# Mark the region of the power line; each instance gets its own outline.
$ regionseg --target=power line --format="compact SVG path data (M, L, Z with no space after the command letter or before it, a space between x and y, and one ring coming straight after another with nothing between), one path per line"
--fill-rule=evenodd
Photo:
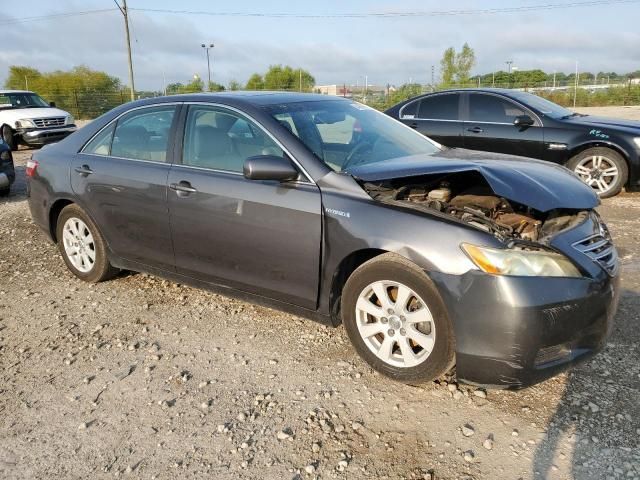
M111 8L107 9L102 9L92 10L73 12L65 12L54 14L45 15L19 18L7 20L0 20L0 25L6 25L30 22L34 21L47 20L51 20L61 18L65 18L77 16L81 16L95 14L111 12L117 11L117 8Z
M478 9L452 10L377 12L350 12L330 14L304 14L281 12L270 13L266 12L221 12L142 8L131 8L127 10L151 13L182 14L187 15L203 15L225 17L261 17L265 18L334 19L381 18L433 17L444 16L479 15L518 13L536 11L589 7L602 6L618 4L638 4L640 0L591 0L566 3L551 3L525 6ZM65 12L39 16L25 17L0 21L0 25L7 25L38 21L112 12L120 10L117 8L111 8L72 12Z
M250 12L221 12L143 8L131 8L130 10L152 13L182 14L189 15L203 15L225 17L246 17L315 19L330 18L337 19L372 18L432 17L441 16L476 15L529 12L533 11L600 6L616 4L629 4L638 3L640 0L593 0L587 1L564 3L551 3L525 6L482 9L454 10L426 11L352 13L316 14Z

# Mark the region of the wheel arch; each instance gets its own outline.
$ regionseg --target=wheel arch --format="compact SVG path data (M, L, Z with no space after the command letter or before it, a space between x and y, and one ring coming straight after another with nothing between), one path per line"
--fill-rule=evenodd
M390 251L378 248L367 248L354 251L349 254L341 260L334 272L332 278L329 300L331 319L334 326L338 325L342 322L340 311L342 291L344 285L353 272L361 265L375 257L389 252Z
M54 242L57 243L57 237L56 233L57 229L57 223L60 213L66 206L77 203L67 198L60 198L55 201L51 206L49 210L49 233Z

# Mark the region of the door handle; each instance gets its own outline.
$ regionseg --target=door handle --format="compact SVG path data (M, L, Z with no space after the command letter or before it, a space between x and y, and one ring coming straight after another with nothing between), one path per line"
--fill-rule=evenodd
M481 128L477 126L470 128L467 129L468 132L477 133L482 133L484 130Z
M74 170L79 174L86 177L87 176L95 172L87 165L85 164L80 167L76 167Z
M178 196L184 197L197 192L197 190L191 186L190 182L186 181L181 181L177 183L171 183L170 188L176 192Z
M418 123L417 122L413 122L408 125L410 128L417 129L418 125Z

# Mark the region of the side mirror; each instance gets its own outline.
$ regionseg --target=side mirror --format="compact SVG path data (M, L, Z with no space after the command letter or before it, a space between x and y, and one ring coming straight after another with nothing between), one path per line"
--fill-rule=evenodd
M52 101L53 102L49 102L50 107L54 108L56 107L56 103Z
M247 158L244 163L243 169L244 177L251 180L273 180L283 182L297 179L299 175L298 170L294 167L290 160L284 157L272 155L258 155Z
M528 115L520 115L515 118L513 124L517 127L527 127L531 126L535 124L534 120Z

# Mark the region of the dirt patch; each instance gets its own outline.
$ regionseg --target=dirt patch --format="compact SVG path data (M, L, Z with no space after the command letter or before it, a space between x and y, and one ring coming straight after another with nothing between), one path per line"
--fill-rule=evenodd
M76 279L66 270L58 252L31 222L21 178L13 195L0 203L0 478L204 478L231 479L372 478L579 479L640 477L640 267L638 207L640 195L624 195L605 201L600 210L609 224L623 260L622 298L609 346L593 360L564 375L521 392L483 392L461 385L432 384L419 388L396 384L371 371L354 353L342 328L332 329L299 318L141 274L124 274L106 283L91 286ZM30 152L25 149L15 155L20 177Z

